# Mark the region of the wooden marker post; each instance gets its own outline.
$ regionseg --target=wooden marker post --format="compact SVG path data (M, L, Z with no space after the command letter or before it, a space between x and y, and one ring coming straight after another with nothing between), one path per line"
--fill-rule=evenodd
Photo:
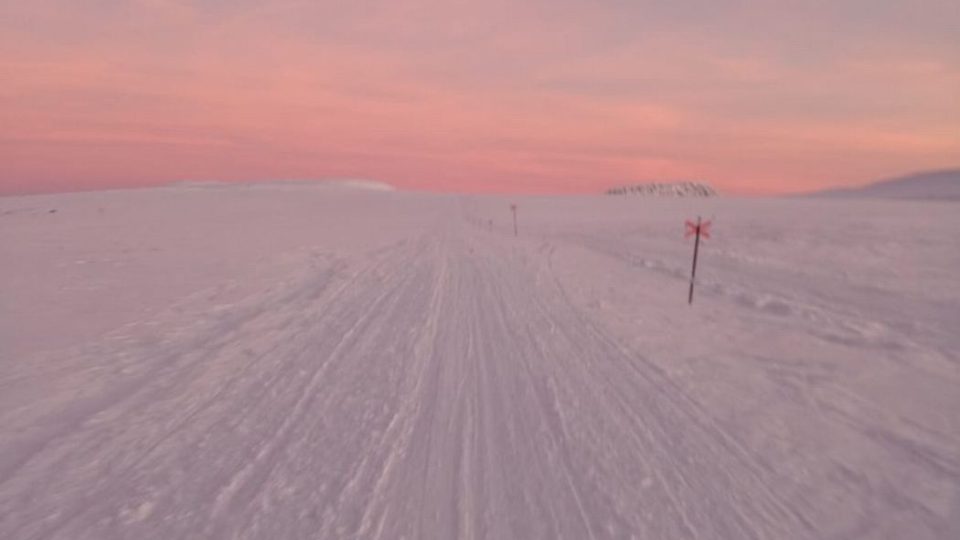
M518 236L517 217L517 205L515 204L511 204L511 208L513 215L513 223L514 227L515 237Z
M699 245L701 236L705 238L710 238L709 228L711 221L702 222L700 217L698 216L696 224L689 220L685 222L686 229L685 238L689 238L691 235L695 235L695 240L689 291L688 300L688 304L692 305L694 289Z

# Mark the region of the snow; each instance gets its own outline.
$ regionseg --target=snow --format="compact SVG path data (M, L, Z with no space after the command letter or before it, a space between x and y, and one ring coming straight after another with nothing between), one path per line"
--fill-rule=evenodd
M395 191L395 187L385 182L373 180L359 179L344 179L342 180L328 180L328 182L336 183L343 187L358 189L364 189L376 191Z
M0 198L0 538L387 538L960 538L960 293L957 206L946 203L830 200L642 199L597 196L507 199L313 188L265 190L223 186L216 189L177 188ZM683 220L700 215L713 221L713 237L702 242L695 304L685 304L691 243L683 238ZM520 237L513 236L509 203L518 204Z
M318 189L340 188L376 191L395 191L395 187L385 182L359 178L324 178L312 180L295 179L248 182L200 181L184 181L176 182L164 187L177 190L190 189L228 189L233 191L242 190L291 190L300 191L311 188Z

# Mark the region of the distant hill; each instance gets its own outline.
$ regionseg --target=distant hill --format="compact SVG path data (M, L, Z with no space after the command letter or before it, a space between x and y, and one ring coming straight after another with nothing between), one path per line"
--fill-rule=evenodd
M359 178L324 178L320 179L294 180L285 179L244 182L204 181L178 181L167 186L178 189L232 189L255 190L293 190L315 188L344 188L377 191L395 191L396 187L384 182Z
M922 172L880 181L859 187L827 190L812 193L808 196L820 197L861 198L911 199L932 200L960 200L960 169L950 169L945 170Z
M648 183L636 184L612 188L606 191L606 195L635 195L653 197L709 197L717 195L717 191L705 183L689 181L682 182Z

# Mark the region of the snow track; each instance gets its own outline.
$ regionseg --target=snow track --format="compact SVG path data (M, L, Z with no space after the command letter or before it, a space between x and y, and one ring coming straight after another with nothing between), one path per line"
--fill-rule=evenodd
M838 386L804 385L817 366L763 365L764 372L791 382L800 394L778 421L800 408L850 437L871 441L861 457L944 479L933 492L889 494L889 477L857 473L856 458L837 454L792 473L761 445L750 426L711 409L708 396L625 337L613 316L598 319L556 249L575 254L581 241L518 239L476 227L452 210L417 235L349 258L305 252L290 259L284 275L270 273L243 288L243 296L215 311L187 304L181 316L159 317L101 342L0 373L0 537L13 539L208 538L572 538L727 538L731 539L896 537L947 538L960 516L954 513L959 476L955 433L886 419L872 404ZM846 524L819 512L831 504L828 491L813 493L809 478L827 470L832 458L846 471L842 493L875 522ZM884 523L885 509L899 522Z

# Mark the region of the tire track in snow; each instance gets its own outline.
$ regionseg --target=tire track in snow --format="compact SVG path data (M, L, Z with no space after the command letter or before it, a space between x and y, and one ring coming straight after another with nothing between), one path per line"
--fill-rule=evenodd
M565 447L571 439L561 419L548 412L549 408L544 403L543 392L537 383L527 354L520 354L517 359L526 382L532 390L538 417L548 424L549 444L560 457L563 481L575 503L581 521L589 539L595 539L596 535L588 517L579 488L572 477L572 466ZM503 284L511 278L506 273L493 271L488 260L480 263L487 267L487 284L491 289L491 296L500 299L496 320L502 324L500 330L505 336L510 333L507 322L510 318L506 314L510 307L516 309L532 300L518 296L519 290L507 292L503 289ZM541 362L548 361L550 357L545 351L534 344L535 355ZM514 311L512 318L516 324L524 320L524 316ZM513 337L514 344L521 340L514 332ZM505 300L509 298L513 300L508 304Z
M196 536L215 538L816 538L812 525L774 490L775 473L653 361L632 351L567 297L547 258L524 241L471 229L453 219L390 251L364 256L332 282L317 276L278 293L255 295L227 317L251 316L222 337L206 335L225 327L207 326L156 357L177 359L155 372L157 376L55 439L0 490L0 536L23 538L170 538Z
M281 446L290 443L289 438L291 430L300 423L306 410L306 404L316 397L315 390L332 363L342 360L344 351L360 336L389 297L402 288L402 283L380 294L340 338L330 355L319 363L300 392L292 408L277 429L262 446L251 461L233 476L230 480L216 496L212 510L212 517L215 525L223 522L220 518L230 505L235 496L252 482L254 477L269 474L270 461Z
M607 415L621 423L623 433L632 435L647 434L635 440L637 454L654 450L658 460L650 465L668 494L679 488L699 494L693 497L676 494L669 496L681 518L687 514L682 501L701 509L697 520L701 525L694 525L693 516L684 518L689 533L695 537L699 530L710 531L709 527L723 526L730 516L740 516L735 530L728 530L726 534L763 538L769 529L797 537L810 534L810 525L784 505L766 486L749 459L730 446L729 437L717 426L709 422L710 414L690 406L689 399L675 384L657 375L656 368L648 363L637 364L631 355L580 313L560 295L541 290L526 301L540 312L519 317L517 321L532 321L538 318L553 322L536 326L550 326L559 332L568 350L586 368L582 372L583 378L599 382L593 392L607 397ZM514 298L533 288L519 287L508 294ZM755 493L764 493L770 506L752 498ZM733 496L737 503L728 504L712 498ZM554 344L555 357L571 356ZM701 461L698 456L710 448L710 461ZM617 365L630 367L630 372L612 371ZM714 483L716 488L728 486L721 491L702 490ZM630 398L623 392L630 385ZM663 478L665 473L671 474L673 479ZM498 283L509 282L505 276Z
M72 473L60 474L55 471L77 469L69 464L87 456L97 456L103 452L99 448L109 449L111 442L118 438L110 432L120 434L124 429L137 427L128 420L137 416L137 407L146 410L155 405L155 400L163 398L161 390L169 394L186 380L193 370L183 369L179 372L174 371L175 378L164 381L150 389L149 393L133 407L122 401L108 403L108 407L119 410L126 409L111 423L113 427L102 434L95 430L83 430L83 424L78 425L72 438L83 437L91 443L71 443L68 447L61 443L56 449L63 456L51 465L45 474L54 478L58 476L69 478ZM307 281L308 289L299 288L278 299L267 299L253 312L244 317L245 324L252 324L260 314L268 315L264 323L272 317L272 306L282 306L277 316L288 321L298 317L302 318L308 314L310 305L317 302L319 294L324 292L325 286L316 290L317 294L310 293L310 288L315 288ZM35 520L31 525L39 537L50 536L82 515L98 514L111 504L109 500L101 500L93 506L82 505L75 500L71 511L70 506L60 509L54 516L53 528L45 527L42 520ZM128 482L123 478L136 470L146 456L160 444L165 436L151 445L137 458L133 458L129 466L122 466L120 470L108 462L104 462L106 477L99 480L97 490L107 493L120 487L109 481L110 477L119 479L121 484ZM378 269L384 268L389 259L361 270L328 295L331 302L356 290L358 281ZM225 354L221 345L213 348L205 347L191 354L196 360L187 367L194 367L202 361L208 363ZM176 355L178 350L191 349L182 343L173 343L173 352L153 358L147 361L162 361ZM292 341L278 336L274 342L288 348L302 340L298 338ZM214 334L209 341L221 344L228 343L233 336L222 337ZM33 480L31 484L31 491L42 491L50 487ZM30 513L24 511L18 512L12 510L6 514L10 516L20 514L24 518L30 518ZM205 338L205 333L198 338L189 338L188 345ZM143 435L131 432L134 439L143 439ZM251 329L247 335L257 335L257 331ZM136 397L134 393L124 399L128 401ZM56 485L61 478L50 482ZM171 367L166 367L166 371L173 371ZM300 356L293 354L294 360ZM279 329L285 327L281 322ZM85 444L89 450L82 449ZM149 380L143 386L149 386ZM6 530L1 525L0 530Z

